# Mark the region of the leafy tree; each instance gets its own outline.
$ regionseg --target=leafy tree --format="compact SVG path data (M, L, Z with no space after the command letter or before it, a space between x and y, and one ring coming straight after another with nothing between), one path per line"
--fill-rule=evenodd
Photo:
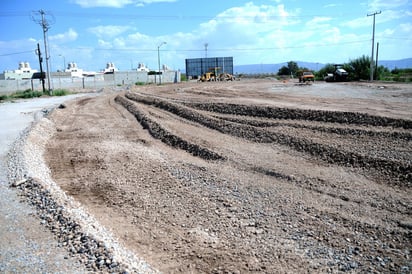
M315 75L317 79L321 79L329 73L333 73L335 70L335 66L332 64L326 64L324 67L317 71Z
M349 66L344 66L344 68L349 74L350 79L355 80L366 80L370 79L370 58L367 56L363 55L363 56L356 59L350 61L348 65Z
M290 71L288 67L286 66L282 66L279 70L277 74L280 75L290 75Z
M376 78L374 79L379 80L383 80L389 77L390 76L390 72L388 68L383 66L379 66L376 70L375 72Z
M298 62L290 61L287 64L288 68L292 75L296 76L297 71L299 70L299 67L297 63Z
M290 60L287 64L287 66L283 66L279 69L278 74L279 75L291 75L295 76L299 69L297 62L291 61Z

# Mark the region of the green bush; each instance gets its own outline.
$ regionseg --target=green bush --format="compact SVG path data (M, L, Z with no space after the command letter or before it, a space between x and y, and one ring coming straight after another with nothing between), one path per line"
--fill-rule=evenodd
M25 99L36 98L40 97L44 95L42 91L32 91L31 89L27 89L23 91L18 91L14 93L6 95L0 95L0 101L10 100L15 99ZM58 89L53 91L52 96L64 96L70 94L71 94L71 92L67 90L62 89Z
M53 96L64 96L70 94L72 94L68 91L63 89L56 89L58 90L53 90Z
M136 82L135 85L138 86L142 86L146 84L143 82Z
M42 96L44 94L40 91L33 91L30 89L28 89L24 91L18 91L15 93L10 95L10 98L18 99L22 99L35 98Z

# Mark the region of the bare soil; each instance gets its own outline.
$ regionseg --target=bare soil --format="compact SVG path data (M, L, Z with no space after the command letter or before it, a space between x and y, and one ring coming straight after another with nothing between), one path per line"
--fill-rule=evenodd
M55 181L70 195L80 202L105 226L113 231L125 245L160 271L168 273L248 273L354 271L359 272L412 272L411 253L412 239L412 90L410 85L351 83L319 83L304 85L267 79L209 83L183 83L171 85L133 87L124 92L104 91L101 96L78 99L55 111L50 116L56 127L55 136L50 142L45 156Z

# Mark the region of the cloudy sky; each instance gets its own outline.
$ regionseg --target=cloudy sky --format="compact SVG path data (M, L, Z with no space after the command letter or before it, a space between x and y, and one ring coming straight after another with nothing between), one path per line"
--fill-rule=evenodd
M379 42L379 60L394 60L412 57L412 1L406 0L319 0L313 1L291 0L264 0L254 1L232 0L216 1L168 0L61 0L57 1L41 0L21 0L19 1L3 1L0 13L0 22L2 29L0 36L0 72L9 69L16 69L20 61L29 61L32 68L40 68L34 50L39 42L44 52L42 28L39 23L41 17L38 11L42 9L46 12L45 18L49 24L48 35L48 43L50 50L50 60L52 71L63 69L64 64L72 61L85 70L102 70L108 61L114 62L119 69L124 70L137 67L137 63L144 63L154 70L158 65L158 47L162 63L174 69L184 69L186 58L233 56L235 65L283 63L292 60L325 63L341 63L366 55L371 56L373 16L366 16L377 11L382 11L376 17L376 29L375 42Z

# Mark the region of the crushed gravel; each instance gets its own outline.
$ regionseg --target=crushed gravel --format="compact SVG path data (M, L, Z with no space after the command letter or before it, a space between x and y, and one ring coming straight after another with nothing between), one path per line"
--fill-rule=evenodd
M31 243L23 238L18 239L9 239L23 246L20 250L27 250L27 253L17 257L28 266L21 270L25 272L31 269L35 272L76 273L91 272L114 273L158 273L141 259L118 243L113 234L101 225L78 203L64 193L53 181L50 176L50 171L43 159L44 150L48 141L53 135L53 127L50 120L45 116L23 132L13 145L7 157L7 181L12 182L10 186L18 189L18 196L32 206L29 210L33 218L38 218L40 225L51 231L55 238L49 241L55 244L63 249L63 259L70 263L63 268L59 264L54 268L41 267L46 262L38 262L42 257L31 256L38 247L30 247ZM20 272L7 257L17 255L6 251L2 251L1 257L0 272ZM15 193L11 189L7 189L6 184L2 183L1 192L7 194ZM12 216L17 209L9 209ZM53 261L58 259L52 255ZM38 264L38 269L32 267ZM50 111L43 111L45 115ZM25 233L18 233L23 237ZM2 205L2 210L6 209ZM9 266L7 262L11 262Z

